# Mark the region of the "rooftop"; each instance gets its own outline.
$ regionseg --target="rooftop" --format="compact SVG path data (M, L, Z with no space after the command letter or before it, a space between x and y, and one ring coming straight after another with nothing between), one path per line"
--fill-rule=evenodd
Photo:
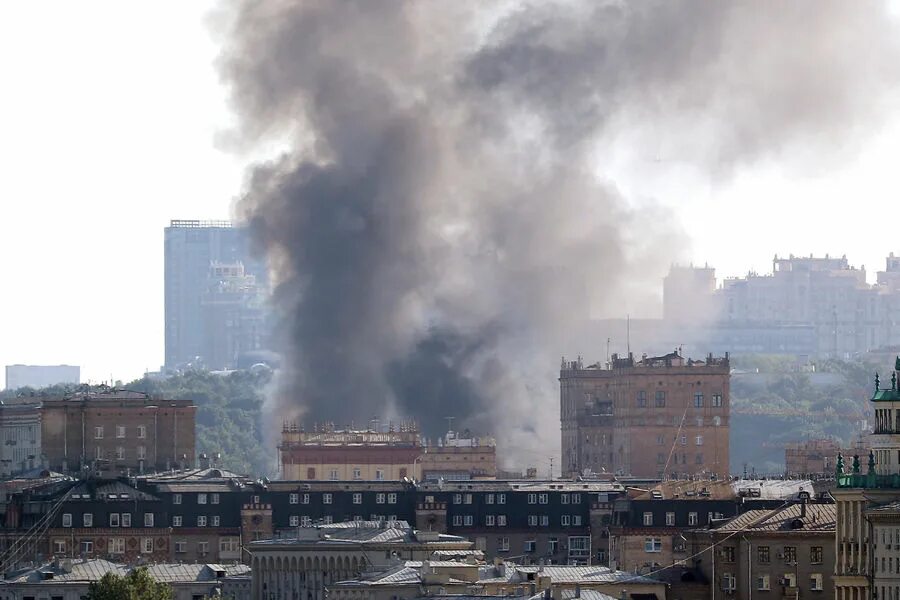
M813 492L813 483L808 480L751 480L739 479L737 480L698 481L692 480L673 480L662 482L649 489L630 488L639 492L633 499L640 500L684 499L715 500L731 500L741 497L782 500L793 498L802 490Z
M123 575L140 566L130 566L114 563L101 559L88 559L84 560L68 560L56 561L37 567L18 571L8 575L1 581L6 584L51 584L99 581L107 572ZM194 564L161 563L147 566L149 574L157 581L168 583L195 583L212 582L226 576L249 575L250 567L246 565Z
M406 544L410 545L431 544L462 544L464 548L471 548L472 543L460 536L413 530L406 521L347 521L308 528L302 528L283 537L250 542L250 548L260 549L273 546L330 545L367 544L375 545L390 544Z
M812 532L831 533L835 532L836 516L836 503L807 503L805 516L801 516L803 511L801 503L797 502L783 508L772 510L750 510L717 527L716 531L727 532L760 532L789 533Z

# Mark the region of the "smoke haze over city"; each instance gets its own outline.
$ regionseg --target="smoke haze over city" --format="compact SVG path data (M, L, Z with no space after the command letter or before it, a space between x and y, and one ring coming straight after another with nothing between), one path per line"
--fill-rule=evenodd
M236 2L215 18L223 42L219 65L240 122L231 142L242 149L275 145L285 151L252 167L238 208L272 267L279 348L285 354L273 411L311 420L362 424L374 417L414 417L434 436L452 415L458 426L494 432L511 455L534 461L529 449L555 446L557 409L554 369L562 353L588 349L599 357L602 341L585 348L584 323L593 314L619 314L627 298L646 298L651 305L669 263L689 258L690 240L666 202L625 196L607 166L642 142L664 156L674 156L713 182L728 179L760 161L778 160L804 169L846 158L883 122L899 73L897 24L879 4L792 3L767 12L750 3L718 3L696 12L685 3L426 3Z

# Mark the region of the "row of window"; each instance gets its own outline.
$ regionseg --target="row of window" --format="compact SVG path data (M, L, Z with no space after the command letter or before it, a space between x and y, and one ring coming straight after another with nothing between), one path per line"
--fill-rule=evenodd
M786 563L796 563L798 554L796 546L785 546L774 556L778 560L782 560ZM757 559L757 563L766 564L770 563L772 558L771 547L761 545L756 547ZM720 550L720 554L721 558L724 563L732 563L736 561L736 546L723 546ZM811 546L809 550L809 564L822 564L823 560L823 546Z
M115 425L115 437L118 439L123 439L127 437L127 430L126 426L120 425ZM95 439L104 439L105 430L104 426L95 426ZM136 427L138 439L146 439L146 426L140 425Z
M224 537L219 539L219 553L238 553L240 549L240 540L236 537ZM111 554L125 554L125 538L119 537L113 537L106 540L107 552ZM63 556L69 554L68 539L55 539L53 545L55 554ZM148 554L154 552L154 538L145 537L140 540L141 553ZM78 544L81 554L88 556L94 552L94 540L83 540ZM175 553L187 553L187 541L175 541ZM199 541L196 546L199 554L207 554L209 545L207 541Z
M676 442L680 442L680 446L686 446L688 442L688 435L681 435L679 440L676 436ZM703 435L696 435L693 440L696 446L702 446L704 442ZM666 436L662 435L658 435L656 439L656 443L661 446L667 444Z
M676 526L676 512L665 512L665 526ZM654 513L650 512L644 512L642 521L644 526L654 526ZM699 524L699 517L698 512L688 512L688 526L695 526ZM716 519L723 518L722 513L716 512L708 512L707 517L707 522Z
M656 390L654 398L654 403L655 407L661 408L666 406L666 392L662 390ZM636 401L636 406L642 408L648 406L647 392L642 390L637 392ZM705 404L703 392L697 392L694 395L693 407L698 408L703 408ZM712 400L710 406L718 408L723 406L723 398L721 393L712 394Z
M196 499L198 505L215 504L220 504L220 493L198 493ZM181 493L172 494L172 503L176 505L182 504L183 497ZM254 503L259 504L258 496L254 496Z
M131 513L109 513L109 527L132 527L132 517ZM84 513L82 516L82 526L86 528L93 527L93 513ZM62 516L62 526L68 528L73 526L73 515L65 512ZM154 513L144 513L144 527L154 527Z
M209 516L205 515L198 515L196 518L196 527L205 527L207 526L216 527L220 526L220 516L216 515ZM172 527L179 527L183 526L183 517L180 515L174 515L172 518Z
M688 464L688 456L685 452L680 455L677 453L672 453L672 463L675 465L681 464L683 465ZM657 453L657 464L661 465L666 463L667 457L666 453ZM697 453L694 457L694 464L700 465L704 464L703 453Z
M219 543L219 553L236 553L240 551L240 542L238 538L220 538ZM188 542L184 540L176 540L174 546L176 554L182 554L187 553L188 547ZM209 553L209 543L205 541L197 541L197 553L202 555Z
M126 460L126 451L125 447L120 446L115 449L115 456L116 460ZM146 460L146 448L143 446L137 446L135 456L137 460ZM95 455L96 459L100 460L104 459L104 449L98 445L95 449Z
M734 592L737 588L737 578L735 574L727 572L722 575L722 589L727 592ZM761 591L770 591L772 582L770 574L760 574L755 577L755 589ZM797 587L797 579L795 573L785 573L778 578L778 585L792 588ZM812 573L810 576L810 582L809 587L811 591L823 591L823 575L818 573Z
M342 478L338 469L330 469L328 479L334 481L340 481ZM358 467L354 467L352 471L352 480L362 480L362 470ZM318 479L316 478L316 467L307 467L307 479L312 480ZM381 481L385 480L385 471L381 469L376 469L375 474L375 481ZM406 468L399 468L399 478L408 477Z

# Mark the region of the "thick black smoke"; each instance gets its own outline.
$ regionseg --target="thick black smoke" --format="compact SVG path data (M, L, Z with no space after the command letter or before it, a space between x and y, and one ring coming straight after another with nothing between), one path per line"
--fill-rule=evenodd
M224 36L220 68L231 88L243 141L249 146L282 145L284 153L253 168L239 209L268 253L277 286L274 293L285 360L275 409L280 415L361 425L373 417L413 416L431 436L441 432L448 415L460 426L497 434L507 458L524 464L558 452L558 398L554 373L561 355L579 348L581 327L592 310L614 312L637 297L652 297L668 264L684 256L686 241L665 209L626 201L602 174L625 136L718 175L757 160L810 148L835 156L878 122L898 78L897 29L880 4L836 2L537 2L533 3L249 0L229 3L220 22ZM604 339L590 349L601 357Z

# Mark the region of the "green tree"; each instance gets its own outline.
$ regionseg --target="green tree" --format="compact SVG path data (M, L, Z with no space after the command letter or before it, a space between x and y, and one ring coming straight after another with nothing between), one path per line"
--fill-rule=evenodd
M136 568L124 576L111 572L106 573L99 581L90 584L86 600L172 600L174 596L171 588L166 584L155 581L149 574L146 568Z

